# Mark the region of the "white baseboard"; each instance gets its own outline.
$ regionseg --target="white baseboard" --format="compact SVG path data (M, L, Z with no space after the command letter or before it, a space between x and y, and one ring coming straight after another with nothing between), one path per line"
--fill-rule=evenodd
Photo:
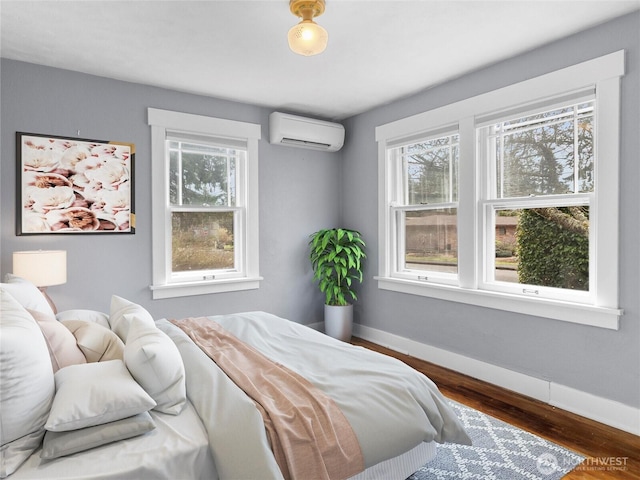
M361 338L391 349L441 366L536 399L551 405L636 435L640 435L640 409L556 383L540 379L442 349L417 342L413 340L359 324L354 324L354 335Z
M632 433L636 435L640 435L640 409L629 406L616 401L604 398L563 385L551 383L551 398L549 403L554 406L577 414L607 425Z

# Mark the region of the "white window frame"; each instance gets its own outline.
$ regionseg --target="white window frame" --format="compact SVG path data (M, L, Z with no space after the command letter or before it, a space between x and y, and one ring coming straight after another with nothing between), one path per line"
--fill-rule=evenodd
M259 288L259 239L258 206L258 141L261 137L261 125L205 116L148 108L148 123L151 127L152 173L152 247L153 281L151 287L153 299L158 299L255 289ZM186 278L181 281L179 275L171 275L171 241L172 237L171 214L172 209L169 205L169 157L166 140L168 135L176 132L225 139L246 144L246 155L245 168L240 168L237 181L237 207L244 209L235 236L237 270L212 277L207 276L200 279Z
M458 281L458 274L434 271L426 269L422 270L406 268L406 216L405 222L398 220L391 223L393 245L391 249L397 253L390 258L390 269L396 278L414 279L418 280L437 279L438 283L456 285ZM408 192L405 188L406 182L404 164L395 158L389 158L392 189L392 197L389 207L391 216L396 217L410 211L425 211L443 209L458 209L458 202L451 198L446 202L424 205L411 204L408 200ZM403 144L412 144L447 136L459 135L455 126L433 132L419 138L412 138ZM389 147L396 153L396 145Z
M479 280L480 289L538 297L584 304L595 304L596 300L595 288L591 288L588 292L583 291L496 281L494 277L495 271L495 212L501 209L538 208L560 206L589 206L591 212L596 199L596 192L576 192L562 195L558 194L526 197L508 197L502 198L498 196L495 150L486 141L485 133L480 133L489 125L495 124L495 119L488 121L476 121L476 131L478 138L478 157L483 158L491 164L485 172L479 195L482 208L481 222L486 228L483 239L484 251L484 274ZM555 98L548 104L537 105L533 110L528 107L525 111L511 112L500 117L523 117L552 109L562 108L580 103L592 102L596 97L591 87L587 92L581 92L559 101ZM590 217L589 239L590 248L589 255L590 262L594 260L596 255L595 249L597 228L597 217ZM597 280L591 268L590 285L597 285Z
M375 277L380 289L401 292L610 329L618 329L622 310L618 308L619 163L620 107L620 80L625 70L624 54L622 50L487 93L377 127L379 183L379 274ZM550 103L555 99L588 89L595 90L596 128L595 151L596 163L594 177L597 188L590 207L590 229L594 231L595 241L590 241L595 260L592 269L596 277L591 285L593 295L583 301L541 298L483 288L485 233L485 218L487 207L485 202L486 169L480 168L476 128L488 118L510 110ZM458 204L458 285L449 285L428 279L404 278L394 271L394 257L397 253L394 222L391 216L394 190L393 179L393 166L387 154L388 146L405 140L457 125L460 134ZM606 168L601 168L604 162L597 159L606 159Z

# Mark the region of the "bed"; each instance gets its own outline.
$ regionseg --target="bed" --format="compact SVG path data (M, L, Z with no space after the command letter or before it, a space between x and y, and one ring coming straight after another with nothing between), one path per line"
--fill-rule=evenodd
M343 417L356 442L360 456L348 474L334 457L323 457L323 462L337 464L324 478L404 479L435 456L435 444L444 442L471 443L448 403L429 379L395 359L327 337L320 332L264 312L250 312L193 319L153 319L142 306L113 295L109 315L81 309L63 312L52 318L27 281L12 277L0 286L2 299L0 348L1 358L0 398L1 478L130 479L162 478L255 479L301 478L298 464L313 463L300 453L290 460L279 458L261 405L266 402L252 398L233 379L233 373L223 371L224 362L216 363L198 341L201 333L188 330L189 325L218 329L227 338L232 337L262 360L309 384L311 401L326 398L333 408ZM84 357L59 354L61 341L51 331L71 337ZM336 438L343 455L347 450L341 432ZM240 372L256 370L232 360ZM258 374L271 382L271 374Z

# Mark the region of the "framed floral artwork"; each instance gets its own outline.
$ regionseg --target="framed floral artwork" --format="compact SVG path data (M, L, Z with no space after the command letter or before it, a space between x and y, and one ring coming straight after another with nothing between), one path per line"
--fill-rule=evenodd
M62 137L58 136L17 132L17 168L18 174L17 197L18 204L17 235L72 233L76 234L135 233L134 194L134 171L135 145L127 143Z

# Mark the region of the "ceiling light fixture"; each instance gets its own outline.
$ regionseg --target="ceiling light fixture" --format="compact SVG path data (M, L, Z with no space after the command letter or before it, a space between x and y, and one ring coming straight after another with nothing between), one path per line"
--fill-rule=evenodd
M313 18L322 14L325 9L325 0L290 0L290 9L293 14L303 20L288 31L288 42L292 51L300 55L309 56L315 55L323 52L327 46L328 38L328 33L324 28L314 22Z

